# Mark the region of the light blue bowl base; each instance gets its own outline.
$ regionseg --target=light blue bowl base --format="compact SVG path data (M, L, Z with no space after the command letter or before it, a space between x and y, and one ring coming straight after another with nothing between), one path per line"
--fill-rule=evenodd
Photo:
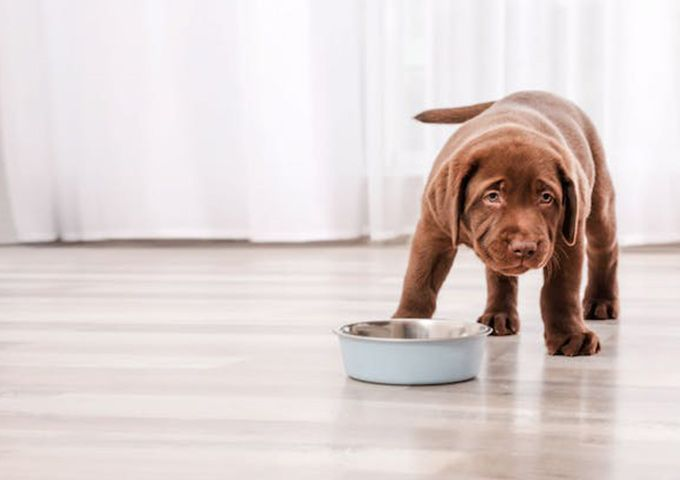
M482 336L458 339L454 341L426 342L404 342L375 341L342 337L340 340L345 370L348 376L357 380L374 383L405 385L430 385L459 382L475 378L480 371L486 337Z

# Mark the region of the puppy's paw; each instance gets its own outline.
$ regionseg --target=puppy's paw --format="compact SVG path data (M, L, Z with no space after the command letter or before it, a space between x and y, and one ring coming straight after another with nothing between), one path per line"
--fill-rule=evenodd
M600 344L598 336L591 330L586 330L582 332L578 332L550 335L546 337L546 344L549 354L554 355L576 356L579 355L592 355L600 352Z
M594 298L586 296L583 301L583 310L585 319L602 320L618 318L619 310L619 305L618 298Z
M504 312L506 311L488 311L478 318L478 322L488 326L493 329L492 335L502 336L507 335L512 335L518 333L520 325L519 317L516 311Z

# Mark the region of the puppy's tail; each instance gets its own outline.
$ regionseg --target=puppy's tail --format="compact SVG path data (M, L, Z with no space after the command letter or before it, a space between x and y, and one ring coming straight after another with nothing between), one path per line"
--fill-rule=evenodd
M413 118L424 123L447 124L455 124L462 123L482 113L493 105L496 101L491 101L462 107L450 108L446 108L427 110L420 113Z

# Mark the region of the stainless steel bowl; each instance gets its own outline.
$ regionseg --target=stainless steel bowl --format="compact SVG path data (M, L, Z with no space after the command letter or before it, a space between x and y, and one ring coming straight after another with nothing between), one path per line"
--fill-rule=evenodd
M386 321L377 321L354 323L342 326L335 331L339 338L346 374L352 378L359 380L377 383L409 385L450 383L471 379L479 373L483 356L486 337L491 333L492 329L482 324L441 319L394 319Z

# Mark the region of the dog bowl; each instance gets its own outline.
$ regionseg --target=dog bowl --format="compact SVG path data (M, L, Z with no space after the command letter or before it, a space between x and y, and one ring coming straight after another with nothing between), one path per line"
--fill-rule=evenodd
M358 380L376 383L407 385L438 384L464 381L476 377L480 370L486 338L493 330L487 326L475 323L441 319L393 319L386 321L375 321L347 324L335 330L340 342L345 370L348 376Z

